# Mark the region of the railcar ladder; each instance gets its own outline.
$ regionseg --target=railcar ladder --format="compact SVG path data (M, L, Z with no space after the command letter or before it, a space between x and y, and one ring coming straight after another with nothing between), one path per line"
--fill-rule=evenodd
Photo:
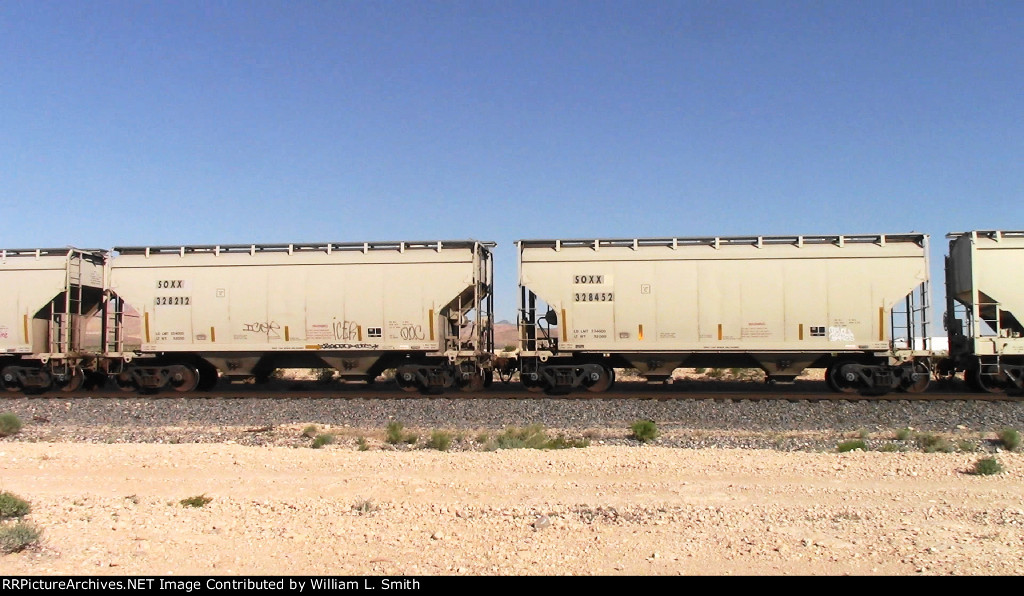
M55 299L51 305L49 332L52 353L67 354L76 349L77 334L75 328L77 322L81 320L84 292L82 281L82 255L76 251L69 251L66 271L65 288L63 294L63 304L58 306L60 299Z
M928 334L930 305L930 292L929 285L926 280L916 289L906 296L904 303L904 310L893 308L890 315L891 334L890 338L893 342L901 335L906 338L907 348L914 350L930 350L930 338ZM917 345L919 338L922 345Z
M520 346L522 350L530 352L540 350L558 350L558 338L551 332L553 326L562 325L565 321L558 321L549 305L546 305L547 313L543 316L538 316L537 295L523 286L521 306L519 310Z
M519 311L519 324L521 333L520 342L520 349L524 351L531 352L537 350L536 317L536 296L524 287L522 288L521 305Z
M123 316L124 300L110 293L104 305L104 316L101 333L103 338L103 351L106 353L113 352L118 353L123 351L124 347L124 333Z

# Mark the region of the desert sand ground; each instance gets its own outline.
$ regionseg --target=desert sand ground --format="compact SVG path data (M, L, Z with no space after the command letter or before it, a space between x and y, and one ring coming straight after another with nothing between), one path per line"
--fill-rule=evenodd
M969 474L979 455L959 453L790 453L767 450L678 449L636 445L543 451L526 449L473 452L358 450L343 444L320 449L209 444L175 445L0 442L0 489L13 492L33 504L27 519L44 531L39 546L0 557L0 575L365 575L388 576L469 575L723 575L1022 574L1024 565L1024 454L999 453L1005 472L992 477ZM202 494L211 499L204 507L183 507L181 500Z

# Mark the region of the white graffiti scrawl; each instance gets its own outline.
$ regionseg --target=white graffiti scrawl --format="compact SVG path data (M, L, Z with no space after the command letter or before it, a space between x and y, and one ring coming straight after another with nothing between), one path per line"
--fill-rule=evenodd
M855 337L853 331L847 327L828 327L828 333L829 341L855 342Z

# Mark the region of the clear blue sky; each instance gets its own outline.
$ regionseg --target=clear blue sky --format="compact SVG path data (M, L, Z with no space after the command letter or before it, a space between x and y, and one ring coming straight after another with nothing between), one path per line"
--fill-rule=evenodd
M937 265L951 230L1024 228L1024 2L716 1L712 2L332 1L144 2L0 0L0 247L258 243L473 238L498 241L498 318L515 317L515 239L526 238L921 232L930 233ZM932 283L941 292L941 271L936 264Z

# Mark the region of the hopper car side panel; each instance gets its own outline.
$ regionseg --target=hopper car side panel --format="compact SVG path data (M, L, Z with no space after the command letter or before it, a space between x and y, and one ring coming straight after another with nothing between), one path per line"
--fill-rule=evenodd
M202 268L198 267L115 267L112 274L114 291L134 308L143 320L142 351L190 351L214 348L224 351L255 349L280 350L312 350L407 349L434 352L443 351L439 322L431 323L431 312L436 314L464 288L465 271L462 263L430 264L430 276L416 274L416 265L385 265L369 269L341 265L319 266Z
M748 239L666 239L586 241L520 241L520 279L523 296L523 358L563 358L591 366L561 379L586 384L586 376L597 377L599 386L606 384L598 364L634 366L651 378L664 378L680 366L760 366L774 380L789 380L809 365L823 366L844 360L833 355L846 354L851 363L871 364L900 358L891 351L893 308L914 291L928 287L927 238L921 235L815 239L767 237ZM548 312L538 313L536 303L546 303ZM858 375L886 372L861 370ZM544 322L552 325L550 330L541 329Z

